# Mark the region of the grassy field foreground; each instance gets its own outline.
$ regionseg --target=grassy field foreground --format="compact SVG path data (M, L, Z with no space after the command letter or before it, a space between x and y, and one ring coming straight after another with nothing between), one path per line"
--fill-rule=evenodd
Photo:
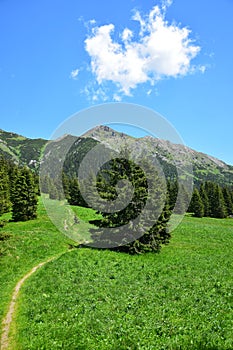
M47 215L42 202L40 198L38 210L38 219L25 222L10 222L4 227L0 229L0 325L9 303L15 286L18 281L36 265L52 257L55 257L68 251L74 243L59 231L57 229L51 222ZM75 208L75 212L85 221L88 221L88 216L94 219L98 216L91 210L80 208ZM8 214L4 214L1 219L9 220L11 216ZM54 210L56 210L59 205L58 201L53 201L54 205Z
M11 349L24 350L44 349L48 350L63 349L71 350L80 349L86 350L105 349L123 350L150 349L189 349L228 350L233 349L233 284L232 280L233 262L232 252L233 246L233 220L201 219L186 217L180 226L175 230L170 244L162 249L161 253L133 256L112 252L87 249L76 249L41 268L23 286L20 295L14 327L14 337ZM43 240L32 232L38 244L35 263L44 248L51 245L51 227L42 234ZM57 243L55 251L61 251L67 243L61 236ZM27 245L22 244L22 249L27 249ZM46 234L49 240L46 244Z
M232 276L233 220L201 219L186 217L182 223L173 233L171 243L163 248L160 254L152 254L133 256L106 251L86 249L69 249L72 242L58 231L49 220L43 207L40 202L38 219L24 223L10 223L0 230L9 238L0 242L4 253L0 258L0 319L5 314L15 285L33 266L55 255L57 259L40 269L26 281L21 290L11 334L12 338L10 349L18 350L93 349L136 349L208 349L233 350L233 287ZM93 212L77 207L75 213L87 221L89 217L94 218Z

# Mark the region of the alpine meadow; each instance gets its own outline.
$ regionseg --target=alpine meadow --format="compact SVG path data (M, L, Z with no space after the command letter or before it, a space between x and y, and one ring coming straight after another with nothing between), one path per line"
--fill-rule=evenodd
M233 349L232 323L233 306L231 272L233 263L230 252L233 247L233 211L232 168L224 163L190 150L193 155L195 186L186 211L182 199L176 206L178 190L175 168L178 146L170 144L170 151L159 149L165 175L166 195L159 206L157 193L164 186L163 181L152 172L152 183L156 183L156 207L164 208L153 226L147 218L143 222L146 231L139 237L137 233L137 226L133 225L128 233L131 238L127 243L127 236L121 234L121 226L138 216L148 199L148 177L141 168L125 158L127 152L134 152L136 142L140 141L106 127L101 126L82 137L65 136L54 144L35 140L29 140L15 134L3 132L1 167L1 225L0 234L1 292L2 349L181 349ZM105 164L97 178L97 192L110 204L120 196L115 187L121 181L129 179L134 187L134 195L126 208L115 213L107 213L91 209L87 202L89 198L83 198L77 176L79 167L88 152L100 142L104 147L111 147L112 138L129 139L126 151L119 147L119 157ZM58 217L61 204L71 207L73 225L79 233L74 239L64 234L52 223L44 206L47 200ZM43 154L53 170L47 169L46 175L38 179L39 157L32 162L30 158L21 155L22 145L29 143L35 155ZM64 146L67 138L73 142L63 165L62 178L62 189L53 169L56 165L55 158L60 156L58 144ZM38 268L21 283L10 318L9 311L15 287L34 267ZM173 211L175 218L185 215L175 231L169 232L169 220ZM117 230L110 237L104 230L107 226ZM147 160L153 150L149 144L160 141L149 139ZM122 182L123 202L127 201L127 191ZM94 191L89 192L90 197L94 197ZM7 146L11 151L7 155ZM150 218L153 213L148 211Z
M0 350L233 350L233 139L232 135L233 87L233 0L146 0L28 1L0 0L0 262Z

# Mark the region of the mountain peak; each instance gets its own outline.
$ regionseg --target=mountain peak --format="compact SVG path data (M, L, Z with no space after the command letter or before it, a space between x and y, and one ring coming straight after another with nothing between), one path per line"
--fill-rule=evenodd
M132 137L122 132L119 132L115 130L108 126L104 125L99 125L101 126L97 126L89 130L81 136L84 137L90 137L95 139L101 142L105 141L107 139L112 138L116 139L117 138L132 138Z

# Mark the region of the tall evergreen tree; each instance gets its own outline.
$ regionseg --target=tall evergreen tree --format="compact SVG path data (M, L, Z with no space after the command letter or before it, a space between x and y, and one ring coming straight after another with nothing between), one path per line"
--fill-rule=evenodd
M49 198L53 200L59 200L59 193L57 188L53 180L51 180L49 184Z
M227 215L227 211L221 187L218 184L208 181L205 184L205 190L207 194L208 198L209 206L209 215L210 217L219 218L225 218Z
M209 216L209 202L207 194L205 188L204 184L203 183L200 185L200 189L199 192L202 202L204 206L204 216L207 217Z
M178 192L178 184L177 180L172 181L168 180L167 183L167 187L169 195L169 198L170 210L173 210L175 206L177 198Z
M177 180L171 181L172 180L167 180L167 189L169 196L169 202L170 210L173 210L175 206L178 193L178 185Z
M193 192L193 193L190 204L189 209L190 212L193 213L193 216L198 217L203 217L204 215L204 206L201 197L197 188L195 188Z
M189 197L188 192L183 184L182 183L178 185L177 190L178 188L177 196L175 204L174 213L183 215L186 212L189 201Z
M225 187L224 187L222 191L223 193L224 200L227 212L227 215L232 215L233 213L233 204L231 194L229 188Z
M49 194L49 192L51 181L50 177L46 174L46 175L40 177L40 188L42 193Z
M24 221L36 218L37 204L37 189L35 185L32 172L28 168L24 167L18 171L18 175L15 182L12 194L12 219L15 221Z
M7 163L5 162L3 158L1 158L0 161L0 215L10 210L11 203L10 202L10 189L9 180Z
M215 186L215 192L213 210L213 217L218 218L223 218L227 217L227 210L226 208L224 199L221 187L217 184Z
M80 191L79 183L77 178L74 178L69 180L68 191L67 199L69 204L72 205L86 207L88 207L87 203L84 200Z
M168 199L163 191L164 185L157 173L148 171L146 175L142 168L125 158L118 158L109 162L108 167L104 169L102 182L99 180L99 193L109 201L109 208L111 209L111 201L119 199L119 189L116 188L117 184L121 186L121 204L128 203L129 194L124 186L124 180L129 180L134 189L133 196L128 205L119 211L114 210L114 203L112 213L101 212L103 219L97 223L99 228L91 230L93 241L100 247L112 247L112 249L133 253L141 253L149 251L158 251L163 243L169 242L170 235L167 229L167 223L170 217L170 213ZM159 217L155 221L155 212L160 212ZM142 220L139 220L141 212L143 212ZM111 234L111 228L114 228L114 234ZM144 168L150 169L147 163ZM152 187L152 194L148 189L148 183L150 190ZM127 230L125 232L125 226L127 226ZM110 230L104 230L109 227Z
M204 187L206 194L208 198L208 206L209 204L208 211L208 216L213 217L214 217L215 206L216 204L215 194L216 190L215 192L216 184L210 181L206 181L204 185Z

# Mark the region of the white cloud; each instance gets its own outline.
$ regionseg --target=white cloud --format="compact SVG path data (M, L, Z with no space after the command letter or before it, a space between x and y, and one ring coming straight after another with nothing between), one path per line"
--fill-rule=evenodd
M131 40L133 36L133 33L130 29L126 28L125 28L122 34L122 40L125 42L127 42Z
M80 70L78 69L73 70L70 74L70 77L75 80L76 80L79 74Z
M184 76L194 71L194 67L190 62L196 57L200 51L200 47L190 38L191 34L191 30L186 27L182 27L174 23L169 24L165 19L166 10L171 4L172 0L163 0L161 7L157 6L153 7L149 14L144 16L136 10L132 19L139 22L140 28L139 35L136 36L130 29L125 28L120 36L119 42L113 40L112 35L115 29L113 24L93 27L91 35L85 40L85 48L91 59L91 70L94 75L99 86L105 82L110 82L116 85L118 92L115 96L119 96L119 93L130 96L132 92L139 84L148 83L152 86L162 78ZM206 67L202 66L198 70L204 73Z
M113 100L116 102L120 102L122 100L121 96L117 95L119 94L114 94L113 96Z
M104 89L98 86L94 83L88 83L90 84L86 85L84 89L80 91L83 94L85 94L90 102L91 103L99 102L102 101L106 102L108 99L108 97Z

